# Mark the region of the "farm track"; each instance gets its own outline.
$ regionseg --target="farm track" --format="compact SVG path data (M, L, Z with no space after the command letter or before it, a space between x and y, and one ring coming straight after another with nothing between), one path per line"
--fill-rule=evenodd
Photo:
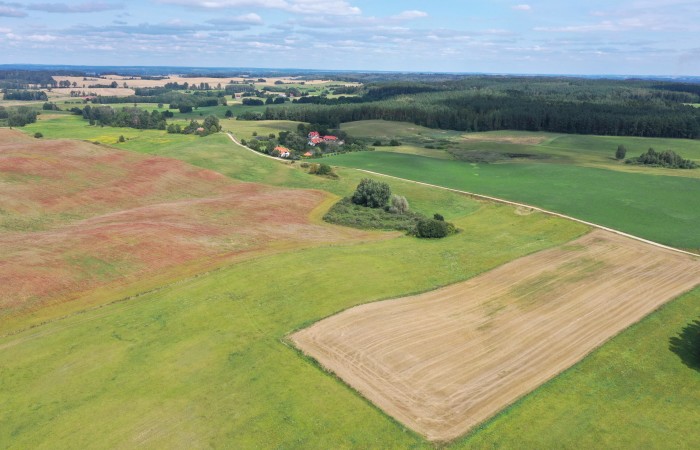
M311 356L393 417L433 441L449 441L465 433L519 398L574 364L610 338L700 282L700 259L603 230L594 231L569 244L519 259L465 282L420 295L362 305L321 321L292 335L291 340L305 353Z

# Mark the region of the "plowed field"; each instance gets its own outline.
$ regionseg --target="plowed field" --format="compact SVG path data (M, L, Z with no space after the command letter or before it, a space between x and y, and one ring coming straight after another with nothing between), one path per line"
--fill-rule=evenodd
M597 230L567 245L521 258L463 283L419 295L359 306L323 320L290 336L294 343L390 415L433 441L449 441L465 433L509 404L575 363L611 337L670 300L700 283L700 260L603 231Z
M287 190L251 183L236 182L220 174L166 158L139 155L89 143L73 141L46 141L28 138L9 130L0 130L0 309L0 332L4 331L9 318L36 312L43 307L72 301L93 289L110 285L118 287L154 276L162 277L170 270L190 264L190 270L177 272L178 277L185 277L216 264L262 251L303 247L322 243L368 238L370 233L313 223L310 218L311 212L329 197L323 192L308 190Z

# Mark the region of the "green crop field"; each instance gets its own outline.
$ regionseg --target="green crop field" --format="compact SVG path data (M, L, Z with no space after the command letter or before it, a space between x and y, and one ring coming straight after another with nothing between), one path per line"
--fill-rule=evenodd
M0 338L0 448L132 447L349 448L433 448L287 345L284 338L292 331L360 303L425 291L469 278L523 255L567 242L587 231L582 225L540 214L518 215L512 207L477 202L461 195L396 180L388 180L393 191L408 198L412 208L425 214L441 212L464 232L440 241L424 241L402 236L379 242L329 246L260 257L166 286L150 293ZM31 135L40 130L46 138L74 138L105 143L121 149L176 158L242 181L260 182L284 188L316 188L345 197L365 175L350 167L362 167L413 179L512 198L552 209L571 207L576 216L596 214L643 233L674 237L682 247L700 248L692 223L698 220L698 179L620 172L564 163L523 162L480 165L444 159L447 151L427 149L424 156L376 151L325 158L325 162L341 165L337 181L308 174L296 165L272 161L236 146L222 133L202 138L155 131L89 126L80 117L48 114L22 130ZM686 326L700 317L700 289L694 290L618 336L578 364L449 447L453 448L570 447L696 447L699 419L693 408L700 400L699 369L668 347ZM297 123L225 121L221 125L241 137L295 128ZM539 144L568 148L584 145L586 137L550 135ZM417 149L412 130L406 130L403 138ZM445 153L438 158L426 156L432 151ZM458 132L444 139L461 140ZM115 146L120 134L128 140ZM693 157L690 143L685 156Z
M700 163L700 144L698 140L609 136L571 135L540 132L514 131L497 131L478 133L464 133L455 131L435 130L408 123L377 120L343 123L341 128L352 136L365 139L370 143L374 140L381 140L385 146L376 150L420 155L441 159L458 159L460 154L466 157L475 153L506 154L524 155L522 157L508 160L504 162L522 163L561 164L603 168L618 171L649 174L700 178L700 170L675 170L628 165L613 159L618 145L624 145L627 149L627 157L639 156L651 147L658 151L673 150L684 157ZM402 145L398 147L385 147L390 139L397 139Z
M333 164L370 170L395 176L498 197L530 204L617 229L672 246L691 249L700 249L700 236L697 232L697 224L700 219L700 179L619 172L573 165L525 163L509 164L473 164L457 161L449 161L420 156L383 152L365 152L335 156L329 159Z

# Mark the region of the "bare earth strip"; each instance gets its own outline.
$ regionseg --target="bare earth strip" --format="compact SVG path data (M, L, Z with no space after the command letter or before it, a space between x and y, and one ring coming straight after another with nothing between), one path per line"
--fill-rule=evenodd
M670 300L700 283L700 259L600 230L596 230L570 244L522 258L465 282L420 295L363 305L323 320L290 336L296 345L396 419L433 441L449 441L461 435L578 361L610 338Z

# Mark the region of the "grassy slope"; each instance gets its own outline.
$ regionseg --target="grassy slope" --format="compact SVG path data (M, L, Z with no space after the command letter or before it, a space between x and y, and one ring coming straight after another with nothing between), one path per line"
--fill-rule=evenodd
M0 447L16 448L110 447L143 444L153 447L222 447L233 443L242 448L302 447L311 448L366 447L404 447L421 444L421 440L403 430L355 394L279 342L288 332L361 302L422 291L463 279L526 253L569 240L583 231L583 227L537 214L519 216L509 207L487 205L457 222L467 232L440 241L422 241L406 237L371 244L313 249L258 259L175 285L131 301L111 305L3 339L0 354Z
M8 339L0 349L0 403L9 405L0 412L0 445L10 441L18 448L38 443L47 448L67 443L109 446L141 442L154 446L223 446L232 442L258 447L421 447L424 443L391 422L348 389L280 345L278 339L287 332L366 298L382 298L402 290L422 289L461 278L472 263L484 266L484 261L471 261L495 250L489 239L469 232L458 237L490 243L477 250L431 242L407 255L401 245L407 238L361 247L310 250L299 254L263 258L236 271L228 269L139 299L42 327L50 341L28 332ZM521 447L523 441L538 447L580 446L573 437L621 445L668 442L694 435L699 421L692 408L698 403L698 376L667 349L669 338L700 313L697 306L700 293L696 292L675 302L618 337L570 371L516 405L465 440L457 442L455 447ZM270 183L302 185L318 181L299 171L259 162L263 158L224 148L225 139L214 136L188 144L164 145L132 140L124 144L133 150L171 155L207 167L217 167L237 179L259 179ZM459 221L460 227L485 227L501 240L518 232L520 225L492 228L501 218L488 217L509 209L491 206ZM467 215L475 207L456 196L437 194L435 202L455 217ZM436 207L424 189L397 183L418 209L430 212ZM343 195L360 175L342 169L342 181L320 180L318 186ZM252 286L248 280L273 272L283 279L263 287ZM110 425L92 420L86 428L84 419L97 415L110 417ZM426 281L422 263L439 264ZM293 275L278 271L280 264L300 268ZM601 354L607 355L608 366L601 370ZM561 237L574 231L557 228ZM70 432L81 423L84 433ZM87 348L75 347L75 342L87 342ZM367 276L383 283L366 283ZM663 373L649 368L663 366ZM125 407L135 413L122 414ZM668 406L688 405L686 409ZM629 390L631 379L636 390Z
M666 244L683 248L700 249L700 236L697 232L697 224L700 220L700 180L680 177L668 177L616 172L570 165L536 164L502 164L480 165L386 152L366 152L336 156L329 160L334 164L366 169L406 178L528 203L608 226Z

